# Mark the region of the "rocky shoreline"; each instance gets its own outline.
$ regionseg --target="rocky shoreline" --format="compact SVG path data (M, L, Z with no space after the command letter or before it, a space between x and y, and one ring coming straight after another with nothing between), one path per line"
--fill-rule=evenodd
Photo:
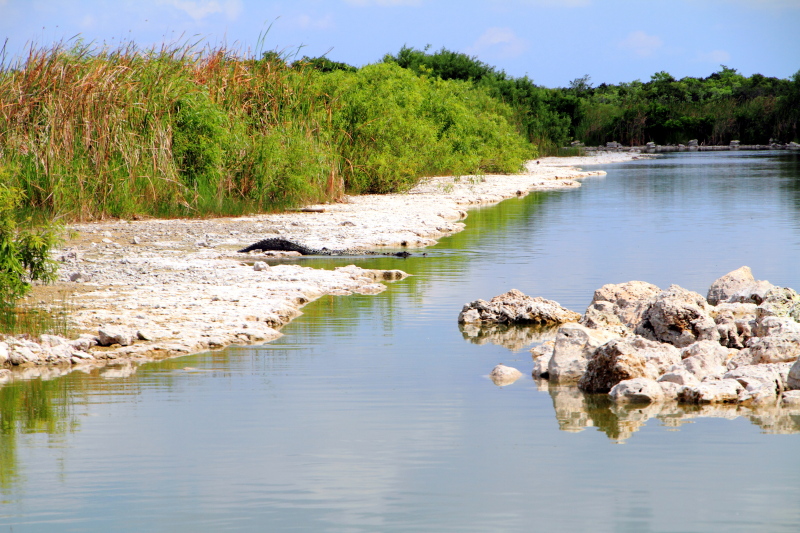
M413 252L436 243L436 239L463 230L468 208L492 204L533 191L580 187L579 179L606 174L601 171L580 171L575 166L629 161L641 155L604 153L580 158L547 158L527 163L525 174L427 178L407 194L349 196L343 203L312 206L295 212L202 220L119 220L70 225L71 238L53 255L61 262L59 279L54 286L34 288L33 299L53 309L66 299L71 328L80 336L69 339L48 334L36 339L8 335L0 340L0 383L13 379L52 378L74 370L88 371L100 366L112 366L104 371L111 377L132 372L136 363L191 354L235 344L260 344L281 337L280 328L301 314L302 306L324 295L376 294L386 289L385 283L403 279L402 259L398 259L398 269L375 271L349 265L332 271L291 264L267 265L266 260L289 255L293 252L236 254L236 250L266 237L283 237L316 248ZM58 297L48 302L44 294Z
M756 280L749 267L744 266L723 276L711 284L706 297L673 284L666 290L642 281L606 285L595 291L591 304L583 315L564 309L556 302L527 296L513 289L488 301L478 300L465 305L459 316L459 322L473 325L518 323L557 326L553 337L531 350L534 361L532 374L535 379L545 379L554 384L575 386L587 394L605 393L615 403L647 404L673 400L689 404L737 404L800 407L800 294L790 288L778 287L764 280ZM501 378L504 385L512 382L506 369Z

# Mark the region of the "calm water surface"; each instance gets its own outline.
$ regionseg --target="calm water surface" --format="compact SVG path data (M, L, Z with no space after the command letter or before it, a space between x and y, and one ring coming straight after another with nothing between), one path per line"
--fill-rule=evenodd
M676 155L609 166L607 177L586 180L580 190L534 194L470 213L467 230L428 250L428 257L364 259L358 264L371 268L400 268L414 274L379 296L326 297L304 308L305 315L285 328L286 337L263 347L238 348L141 366L132 376L112 379L75 373L59 380L17 382L0 390L0 531L626 531L637 532L800 531L800 413L754 412L733 407L615 410L599 397L587 397L571 389L550 389L526 377L507 387L497 387L485 376L497 362L515 366L529 376L532 363L528 350L471 341L455 322L462 304L516 288L582 312L600 285L640 279L665 288L674 283L704 294L716 278L745 264L773 284L800 288L800 166L796 154L731 152ZM300 263L329 268L341 263L326 259L305 259Z

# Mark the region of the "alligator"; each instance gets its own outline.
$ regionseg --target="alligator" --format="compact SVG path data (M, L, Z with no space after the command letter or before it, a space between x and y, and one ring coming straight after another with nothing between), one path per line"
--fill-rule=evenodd
M300 253L302 255L320 255L333 256L356 255L376 255L395 256L404 258L413 255L406 251L394 253L383 253L371 251L357 250L350 249L334 250L324 247L320 249L311 248L295 242L282 238L268 238L257 242L238 251L238 253L246 253L252 251L292 251Z

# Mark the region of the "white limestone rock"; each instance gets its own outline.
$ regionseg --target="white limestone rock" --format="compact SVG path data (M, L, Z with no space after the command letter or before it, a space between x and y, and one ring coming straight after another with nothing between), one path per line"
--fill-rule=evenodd
M757 307L757 315L759 318L768 316L789 317L800 322L800 296L797 292L790 288L773 287L765 296L764 301Z
M544 324L560 324L570 322L575 322L580 318L579 314L564 308L556 302L539 297L530 297L515 289L508 292L494 297L488 303L484 300L477 300L464 305L458 319L460 323L470 322L493 323ZM477 311L477 315L474 313L469 311Z
M789 362L795 361L800 355L800 333L788 333L784 334L774 334L764 337L755 337L749 340L747 348L740 351L738 356L732 361L738 365L745 364L755 364Z
M606 322L610 327L620 324L632 329L636 327L642 320L642 315L649 306L651 300L661 293L661 289L653 284L640 281L630 281L622 284L607 284L595 291L592 301L585 315L585 322L580 322L589 327L602 327L602 322ZM593 321L598 325L592 325Z
M110 346L118 343L121 346L128 346L134 343L134 336L129 332L110 327L107 327L98 329L98 335L97 337L98 345L103 346Z
M555 341L550 340L542 343L542 344L531 349L532 356L534 363L532 373L532 377L539 379L549 379L549 374L548 367L554 351Z
M695 386L700 384L700 380L691 372L684 367L677 365L675 367L659 377L657 381L660 383L664 383L668 382L673 383L679 386Z
M613 333L603 330L596 330L577 324L568 324L559 328L554 344L553 354L548 364L549 380L557 382L566 383L579 381L585 372L588 364L589 359L596 349L615 337Z
M699 340L708 340L719 341L720 336L706 300L699 294L673 284L668 290L664 291L655 297L643 314L642 321L636 329L636 333L648 339L671 344L679 348L687 346Z
M642 377L635 378L621 381L614 386L609 393L609 397L616 402L635 403L649 403L664 400L664 392L660 384L654 380Z
M747 288L755 283L755 279L749 266L743 266L721 277L713 282L707 293L707 300L709 304L716 305L720 302L724 302L738 292Z
M516 368L506 366L502 364L497 364L489 375L490 379L494 382L495 385L501 386L505 386L513 383L521 377L522 373Z
M729 349L722 346L717 342L711 341L699 341L681 350L681 354L682 364L686 370L692 373L701 381L705 379L719 379L727 370L727 365L728 359L731 354Z
M588 362L586 371L578 383L579 388L586 392L597 393L608 392L619 382L636 378L646 378L654 381L668 369L680 363L680 351L671 345L648 340L639 336L615 339L608 342L598 348L591 356Z
M678 395L678 400L682 402L699 404L716 403L738 403L740 394L746 389L735 379L724 379L722 380L714 380L703 382L696 386L690 387L683 387Z

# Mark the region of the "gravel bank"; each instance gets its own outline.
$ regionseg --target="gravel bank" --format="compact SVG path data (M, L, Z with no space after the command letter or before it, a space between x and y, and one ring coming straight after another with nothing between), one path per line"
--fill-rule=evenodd
M109 364L131 367L131 363L190 354L234 344L260 344L281 336L279 328L301 314L303 305L327 294L376 294L386 289L385 283L404 279L403 271L368 271L352 265L329 271L289 264L268 267L259 263L264 253L236 254L236 250L266 237L281 236L312 247L347 248L382 251L413 250L435 244L439 238L462 230L469 207L491 204L532 191L579 187L581 178L606 174L601 171L579 171L575 166L613 163L643 156L629 153L603 153L583 158L547 158L527 163L525 174L509 176L445 177L427 179L406 194L351 196L344 203L310 206L315 211L203 220L155 220L102 222L71 225L73 237L55 255L62 262L59 280L54 287L37 287L33 297L41 300L43 294L70 294L71 321L80 339L65 339L49 336L34 340L8 337L0 342L0 366L19 369L25 377L58 375L71 370ZM12 378L12 373L0 371L0 381Z

